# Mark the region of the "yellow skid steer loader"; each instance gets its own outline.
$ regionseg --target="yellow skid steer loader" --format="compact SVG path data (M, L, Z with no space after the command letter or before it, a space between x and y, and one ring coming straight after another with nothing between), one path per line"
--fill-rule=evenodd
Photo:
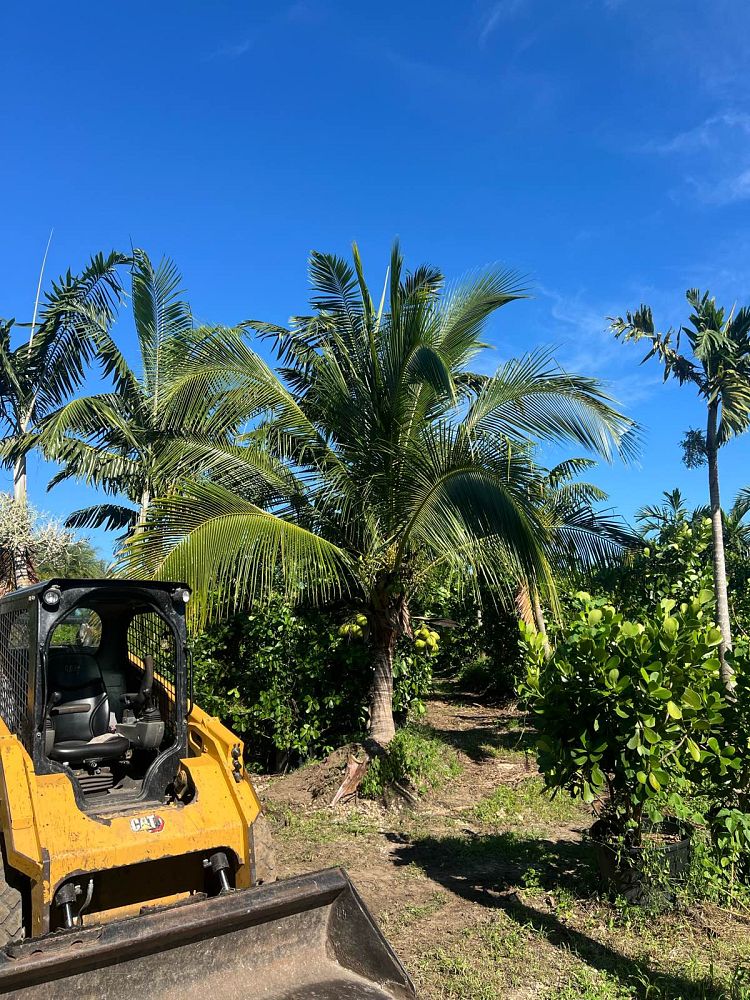
M343 871L335 869L275 882L271 848L260 803L243 764L243 746L231 732L193 703L184 609L190 595L186 585L134 581L58 579L19 590L0 599L0 829L3 867L0 873L0 993L24 1000L98 998L320 1000L405 1000L416 996L408 976Z

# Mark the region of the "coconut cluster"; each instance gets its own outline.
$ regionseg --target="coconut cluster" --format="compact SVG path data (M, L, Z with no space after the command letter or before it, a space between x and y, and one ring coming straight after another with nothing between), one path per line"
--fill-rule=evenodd
M438 642L439 636L437 632L428 628L426 625L422 625L415 633L415 648L420 651L424 651L430 655L436 655L438 651Z
M354 620L343 624L339 627L338 632L340 636L350 638L363 638L368 622L365 614L358 614Z

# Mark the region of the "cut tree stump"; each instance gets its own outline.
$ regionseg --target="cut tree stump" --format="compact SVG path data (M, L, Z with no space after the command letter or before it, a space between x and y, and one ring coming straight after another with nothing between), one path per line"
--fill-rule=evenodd
M355 795L367 770L370 760L370 756L365 756L364 760L360 760L354 757L350 757L347 763L343 780L336 792L330 804L331 808L335 807L339 802L343 802Z

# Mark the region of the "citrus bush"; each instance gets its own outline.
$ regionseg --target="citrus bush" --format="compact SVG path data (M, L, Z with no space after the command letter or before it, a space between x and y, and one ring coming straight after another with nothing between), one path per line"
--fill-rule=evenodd
M681 521L663 526L657 537L641 548L630 553L623 565L603 571L597 581L597 590L611 593L616 607L628 616L641 617L645 608L655 608L663 598L673 598L678 604L702 591L710 594L703 608L713 607L713 577L711 559L711 523L709 518L698 518L692 521Z
M296 610L279 597L260 607L234 616L207 629L192 641L195 700L207 711L217 716L244 740L249 760L264 769L275 769L327 751L363 725L361 715L367 689L367 667L361 643L353 643L338 634L337 624L316 611Z
M537 746L539 767L550 790L564 789L590 803L605 796L611 830L639 844L644 817L657 821L669 795L677 793L688 779L711 768L724 775L738 767L737 752L722 741L723 721L727 706L721 688L717 648L721 637L711 616L712 594L704 589L694 597L678 604L672 597L660 600L656 613L641 620L626 619L609 601L579 592L572 601L573 616L547 660L542 637L522 625L522 642L527 660L527 675L521 692L536 717L540 734Z

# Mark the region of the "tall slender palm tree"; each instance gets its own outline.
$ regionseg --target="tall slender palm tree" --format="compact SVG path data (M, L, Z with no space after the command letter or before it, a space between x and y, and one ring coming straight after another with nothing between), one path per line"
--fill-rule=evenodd
M116 251L106 255L96 254L80 274L74 275L69 271L57 281L46 295L37 320L35 316L30 325L15 324L15 320L0 320L0 464L13 470L13 493L15 502L22 506L27 503L27 454L36 442L35 431L37 425L64 402L82 381L86 366L94 357L100 337L108 330L122 295L119 270L129 259ZM19 551L14 556L16 585L21 586L28 582L30 567L26 554ZM21 334L21 342L14 346L15 326Z
M441 565L473 580L512 590L521 573L535 581L550 577L546 548L550 526L537 499L543 474L529 457L531 441L570 441L605 456L633 451L633 423L617 411L595 380L561 371L545 351L504 363L493 377L473 373L468 365L484 346L480 337L490 315L524 295L514 274L492 269L449 291L440 272L426 265L407 274L396 244L379 306L367 287L356 245L352 265L334 255L311 254L312 315L296 318L289 329L258 322L246 326L273 342L281 365L278 378L235 333L234 393L238 408L256 404L255 450L267 456L274 502L263 505L252 491L228 489L217 480L185 482L181 495L153 502L145 528L128 546L129 566L188 579L195 587L198 606L209 610L282 583L290 592L342 591L367 617L373 671L369 703L370 735L382 745L394 736L392 705L394 651L399 634L411 635L410 600L423 577ZM215 345L206 341L186 378L205 379L225 365L226 344L217 359Z
M67 520L68 527L104 527L132 532L145 520L153 495L167 496L182 477L222 471L225 478L231 474L233 439L239 425L234 405L227 410L221 407L222 378L192 380L186 394L179 387L190 354L208 337L223 343L215 330L194 327L191 311L180 290L181 278L174 264L165 258L155 267L145 252L135 250L131 267L133 315L140 355L138 371L132 369L110 336L101 335L96 346L105 373L114 383L113 391L77 398L47 415L39 424L38 439L47 457L62 464L49 487L72 477L130 502L105 502L74 512Z
M707 293L692 289L685 294L692 311L687 325L661 333L656 330L651 309L644 304L635 312L611 320L611 327L616 336L626 341L648 341L650 347L642 363L655 356L664 367L664 382L673 377L681 384L692 384L706 404L706 429L704 434L689 433L686 437L686 460L689 465L708 464L710 515L712 523L714 580L718 623L722 636L720 651L722 681L729 692L733 689L733 670L725 655L732 647L732 634L729 610L719 478L718 455L721 445L750 428L750 307L728 313ZM679 352L683 337L687 342L693 357Z

